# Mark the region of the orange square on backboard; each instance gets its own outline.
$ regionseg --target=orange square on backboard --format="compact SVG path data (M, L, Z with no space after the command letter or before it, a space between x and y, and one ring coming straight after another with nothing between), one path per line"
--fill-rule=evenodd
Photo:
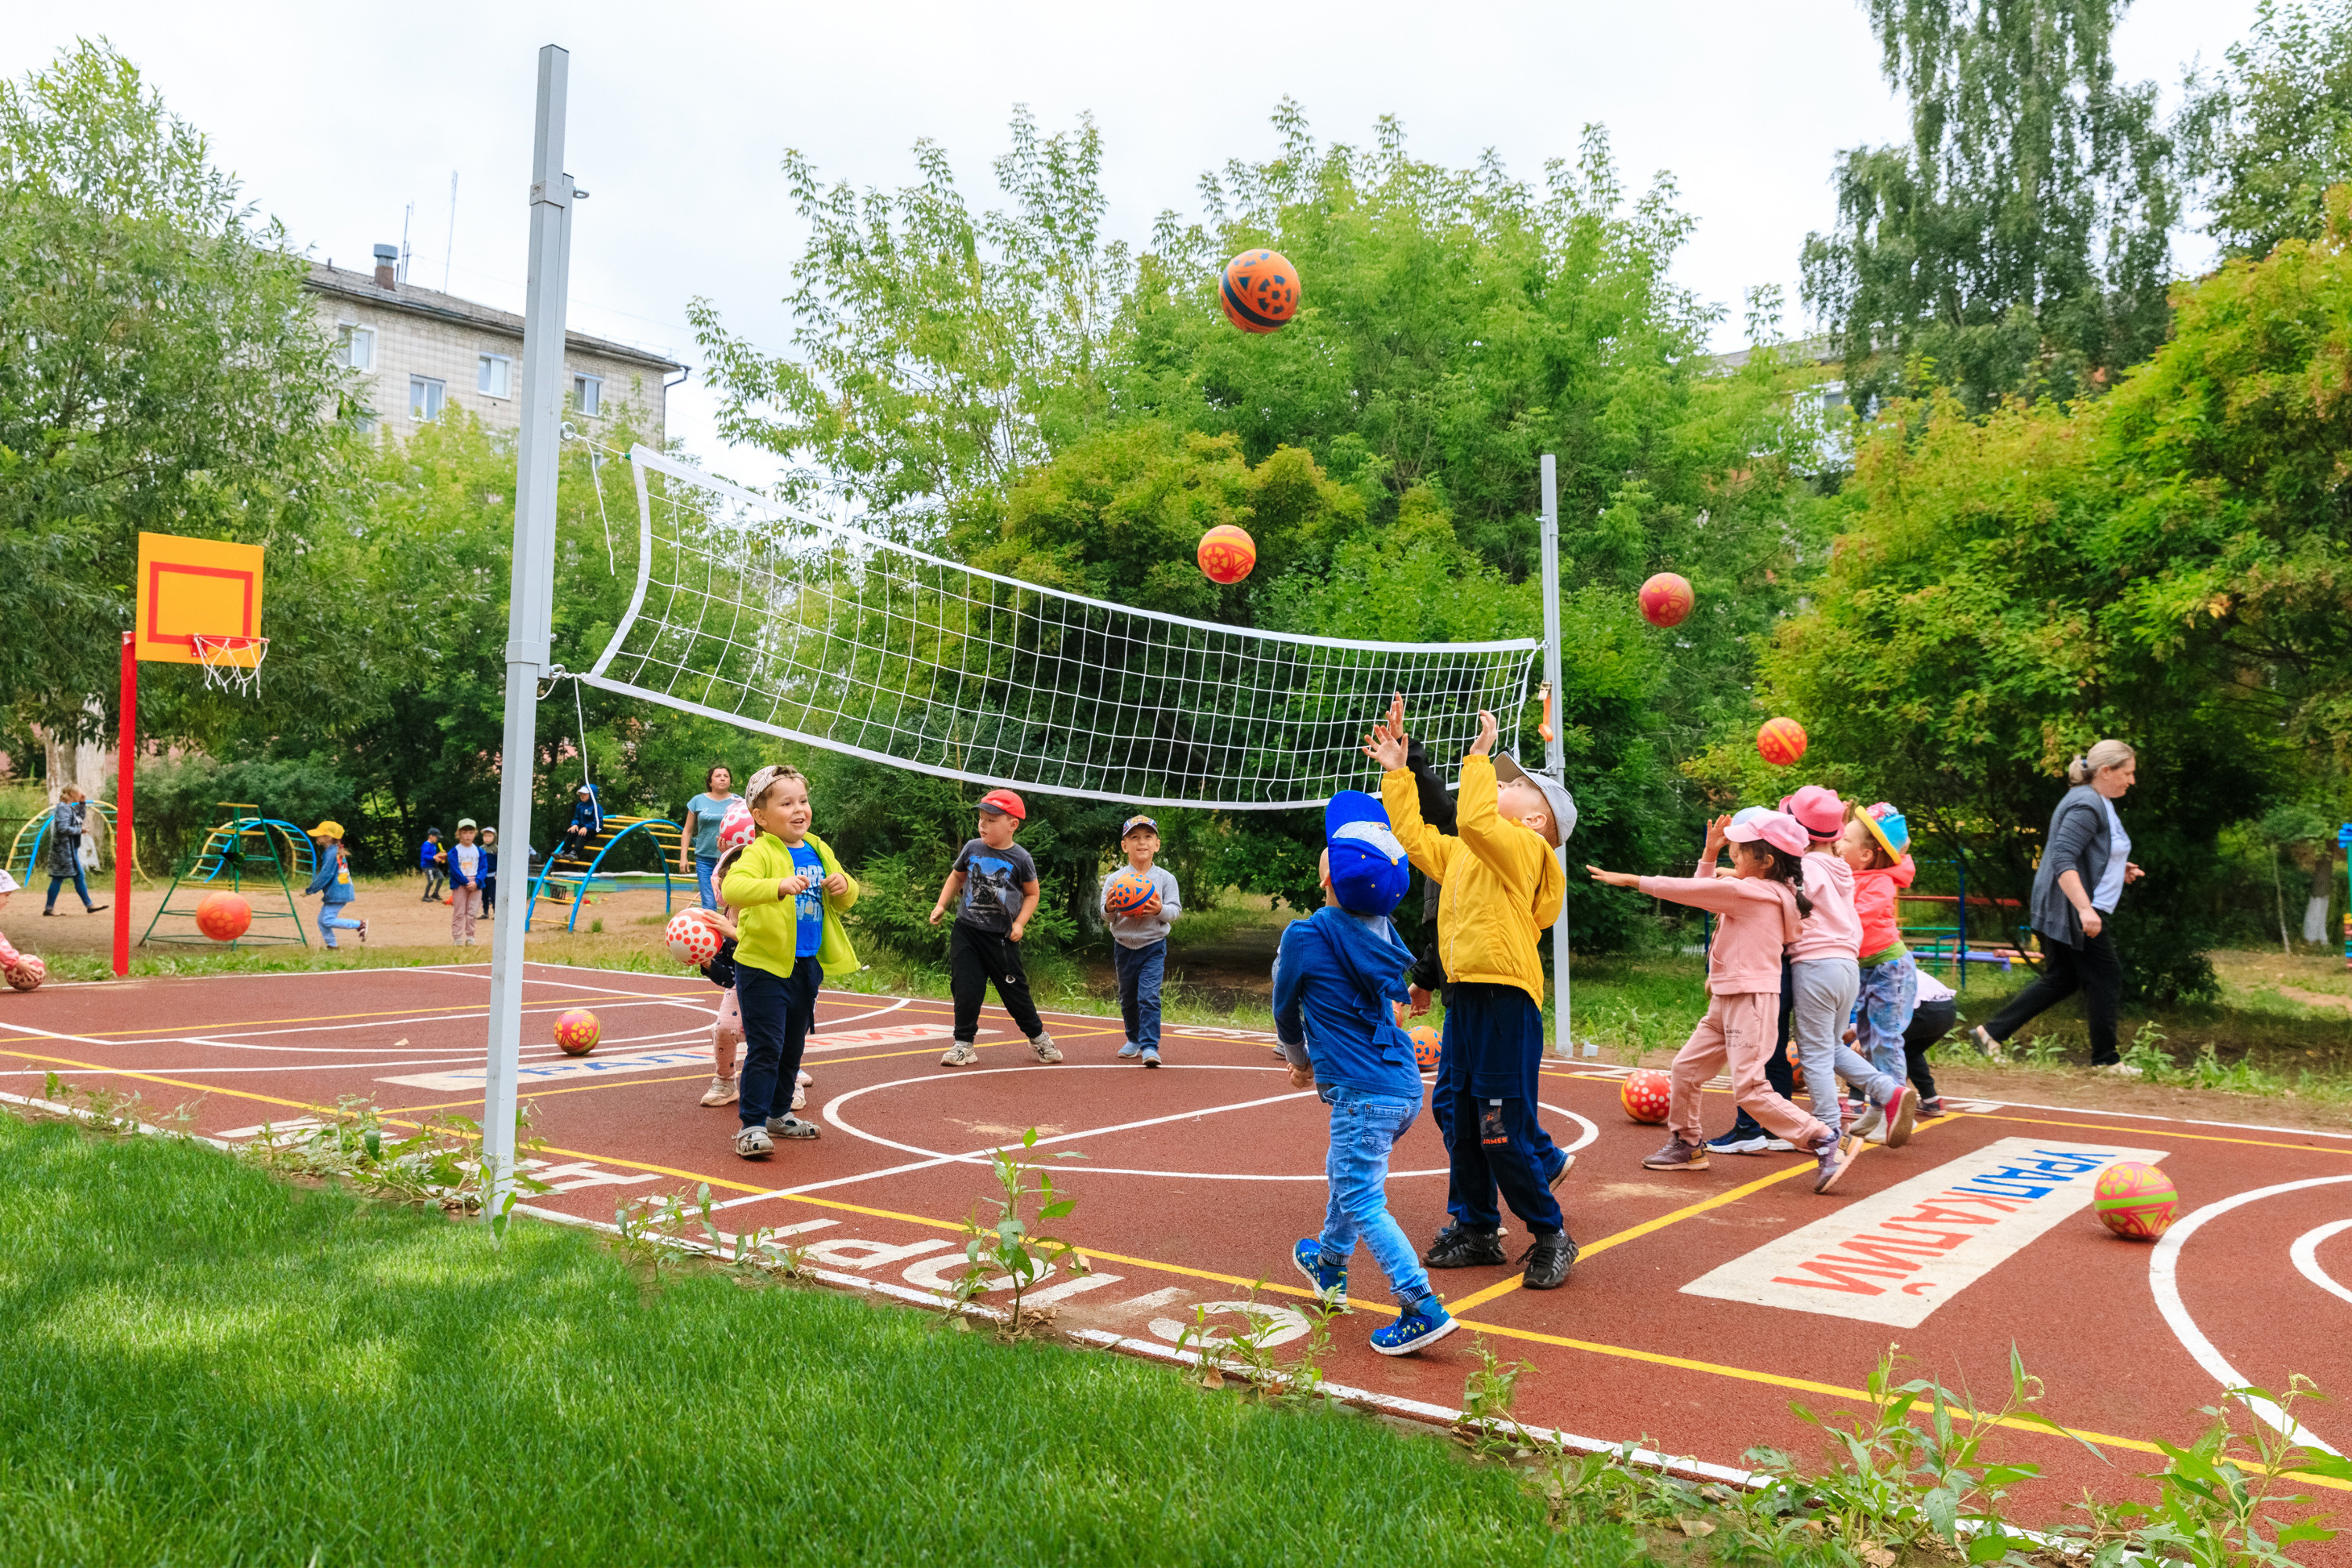
M264 552L260 546L143 532L140 534L135 616L135 657L142 661L196 663L194 637L257 637L260 635Z

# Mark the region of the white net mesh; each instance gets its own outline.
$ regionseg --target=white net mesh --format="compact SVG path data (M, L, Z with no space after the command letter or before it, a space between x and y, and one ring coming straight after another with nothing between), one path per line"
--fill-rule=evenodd
M268 652L268 638L257 637L194 635L190 639L194 658L205 672L205 684L209 688L229 691L243 696L252 696L257 692L260 669Z
M602 687L762 732L955 779L1140 805L1270 809L1316 805L1343 787L1378 787L1361 737L1400 690L1433 759L1457 757L1474 736L1481 707L1512 722L1525 699L1536 640L1435 645L1353 642L1285 635L1166 616L1040 588L921 552L767 500L640 447L630 452L641 514L638 576L631 605L585 680Z

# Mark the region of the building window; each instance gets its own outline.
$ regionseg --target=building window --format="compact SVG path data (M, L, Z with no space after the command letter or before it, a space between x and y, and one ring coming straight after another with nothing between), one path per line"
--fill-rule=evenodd
M410 382L411 418L427 422L438 420L443 411L446 387L442 380L412 375Z
M375 335L373 329L351 323L339 324L336 357L338 363L354 371L365 372L373 369L373 349Z
M478 391L490 397L503 399L510 397L512 361L506 355L480 354L478 361Z
M584 417L593 417L601 415L602 377L577 374L573 378L573 401L575 412Z

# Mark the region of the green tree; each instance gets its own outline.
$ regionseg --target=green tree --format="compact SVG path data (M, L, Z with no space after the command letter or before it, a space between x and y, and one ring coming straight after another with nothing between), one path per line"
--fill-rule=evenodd
M1910 142L1846 151L1835 174L1839 220L1832 233L1809 235L1803 254L1804 300L1835 338L1858 409L1906 389L1922 374L1979 415L2010 395L2074 396L2098 389L2164 339L2170 231L2179 216L2170 142L2157 118L2155 86L2115 81L2110 37L2127 0L1867 0L1886 79L1909 99Z
M21 80L0 83L0 681L10 694L16 718L68 736L112 729L103 710L115 684L120 632L130 629L137 533L143 530L287 545L305 538L331 509L344 433L331 417L341 384L327 345L299 292L307 263L289 250L284 231L240 204L236 182L212 164L205 138L142 86L136 68L104 43L83 41ZM219 713L198 698L184 716L174 702L194 684L163 682L155 712L166 733ZM271 609L299 605L304 590L297 566ZM299 549L272 556L273 572L294 566Z
M2226 50L2224 68L2210 79L2192 76L2175 129L2186 174L2198 185L2210 216L2208 230L2231 257L2262 258L2284 238L2318 239L2325 228L2323 195L2329 186L2352 178L2352 0L2320 0L2313 5L2262 0L2251 34Z

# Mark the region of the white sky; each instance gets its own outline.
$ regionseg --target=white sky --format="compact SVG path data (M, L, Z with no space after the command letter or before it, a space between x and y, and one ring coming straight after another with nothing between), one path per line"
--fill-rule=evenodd
M522 303L535 48L551 41L571 49L570 171L593 194L575 224L571 325L695 361L683 306L696 293L719 300L731 326L774 348L785 342L787 273L801 235L777 163L788 145L859 187L908 183L918 137L944 144L975 207L998 204L991 171L1012 105L1028 103L1048 133L1091 111L1104 131L1112 232L1139 243L1162 207L1191 213L1202 171L1275 151L1267 112L1286 94L1301 100L1320 139L1365 142L1378 114L1398 114L1418 155L1459 165L1495 147L1516 175L1537 178L1547 157L1573 155L1582 122L1606 124L1629 185L1670 169L1698 226L1677 268L1682 282L1728 308L1718 347L1734 347L1745 288L1779 281L1793 307L1802 237L1833 217L1828 178L1838 149L1898 138L1904 129L1858 0L1685 0L1678 5L1486 4L1454 6L1313 0L1262 8L1138 4L1047 7L884 0L833 7L577 3L452 7L121 0L95 7L0 0L0 70L16 78L100 27L178 111L210 134L215 159L317 256L363 267L375 242L397 242L410 201L411 281L452 291L518 310ZM2116 37L2119 75L2159 81L2169 103L2192 57L2213 62L2252 19L2252 0L2137 0ZM670 426L722 471L764 479L769 462L721 448L699 376L672 396ZM2186 268L2210 254L2192 237L2179 254Z

